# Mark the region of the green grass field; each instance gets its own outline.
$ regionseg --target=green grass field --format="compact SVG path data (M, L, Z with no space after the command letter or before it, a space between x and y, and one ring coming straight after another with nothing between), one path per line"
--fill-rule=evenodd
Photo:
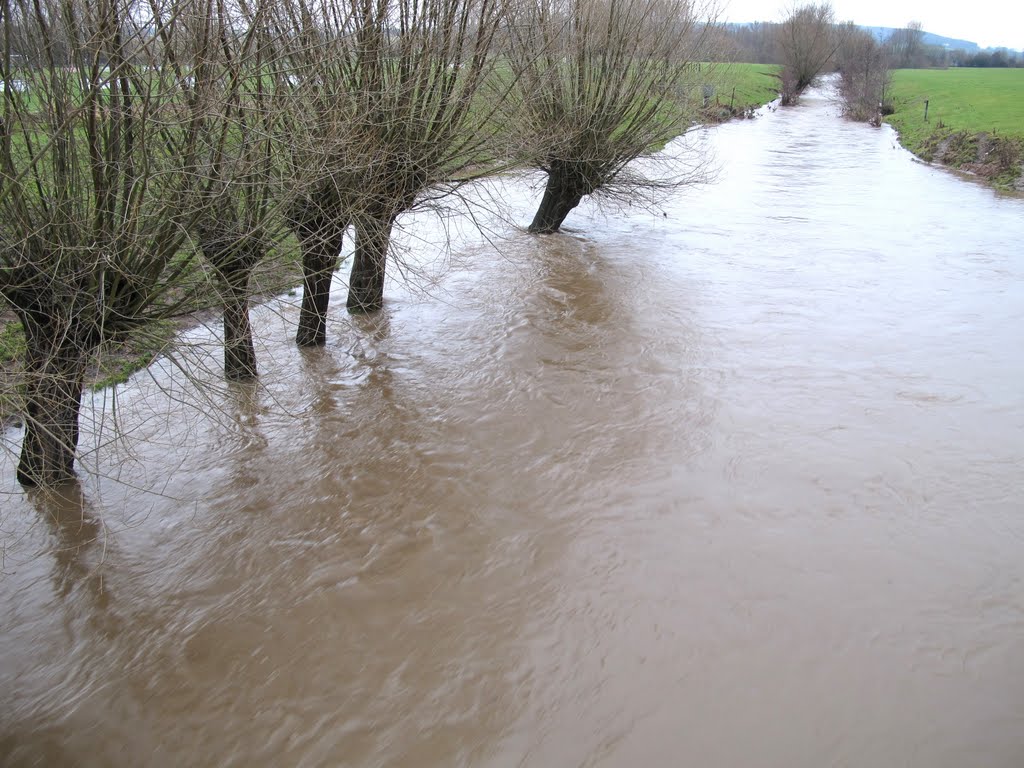
M943 159L947 164L959 167L979 160L971 155L971 151L977 149L977 134L984 133L997 140L996 147L1003 146L1009 164L1013 163L1013 147L1024 145L1024 69L998 69L959 68L944 70L897 70L893 72L891 87L886 99L896 111L885 119L900 133L900 141L905 147L927 160L931 160L945 139L953 137L957 156L946 155ZM1019 172L1019 166L1014 174L1005 169L994 179L999 186L1003 185ZM925 100L929 101L927 123L924 118Z
M709 84L715 85L715 97L721 105L742 109L749 107L759 107L777 98L779 89L779 74L782 67L775 65L740 63L724 63L714 65L709 76Z

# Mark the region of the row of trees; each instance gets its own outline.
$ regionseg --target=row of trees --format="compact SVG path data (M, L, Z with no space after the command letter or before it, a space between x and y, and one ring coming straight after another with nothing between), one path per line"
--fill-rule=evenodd
M781 104L790 104L825 71L837 71L840 76L840 88L847 114L854 119L878 120L888 80L890 62L894 59L892 42L881 43L868 31L858 27L852 23L836 24L833 8L826 3L797 6L783 22L771 25L759 24L746 29L769 37L776 61L781 64ZM763 55L770 49L762 45L759 50ZM756 40L748 35L742 39L752 42Z
M991 68L1024 67L1024 57L1013 51L1006 49L987 50L972 52L961 50L951 50L939 45L930 45L925 42L925 35L921 22L911 22L903 29L894 31L883 44L889 56L893 68L917 68L957 66Z
M928 44L922 24L913 20L903 28L894 30L882 40L869 30L857 27L851 23L834 28L833 43L840 43L850 37L856 38L855 50L870 51L870 59L884 59L887 68L918 68L955 66L1004 68L1024 66L1024 56L1007 49L988 50L972 52L948 49L942 46ZM794 54L792 38L795 30L813 31L823 21L834 24L834 15L829 5L797 6L783 22L763 22L725 27L719 31L721 37L716 48L724 57L733 60L786 65L791 62ZM832 50L824 37L817 37L819 49ZM842 62L837 58L832 63L841 69ZM847 51L844 60L852 55ZM834 53L840 53L837 45Z
M53 486L73 478L85 371L101 348L217 298L224 315L225 374L231 379L255 376L256 358L248 314L253 270L297 242L302 266L303 294L296 340L301 346L324 343L331 280L349 227L356 237L347 304L351 312L373 312L381 308L393 226L405 211L438 201L474 179L520 167L537 167L548 179L530 232L553 233L584 196L603 193L627 197L645 187L683 185L690 177L683 171L655 179L640 176L629 163L682 132L692 120L693 63L709 59L707 14L684 0L0 0L3 104L0 120L0 296L24 328L24 435L17 475L21 484Z
M786 105L794 103L802 92L823 73L838 70L844 74L844 84L848 76L858 81L856 85L844 90L844 95L869 90L877 79L876 70L887 69L888 55L871 34L850 23L838 24L833 7L826 2L794 6L782 22L763 22L722 28L718 49L722 54L734 60L776 64L781 65L780 86L781 104ZM871 72L866 78L863 73L865 67ZM878 92L874 94L876 109Z
M792 9L786 19L780 22L760 22L723 28L720 50L733 60L781 64L785 63L787 52L787 39L791 37L794 25L806 30L813 29L816 22L836 23L834 11L828 3L799 5ZM893 31L887 39L879 40L869 31L847 22L834 30L845 35L848 29L871 37L889 56L893 67L931 66L927 57L931 55L935 46L925 46L923 32L919 22L910 22L905 28Z
M964 67L995 68L1017 68L1024 67L1024 54L1006 49L978 51L974 53L954 52L949 55L951 65Z

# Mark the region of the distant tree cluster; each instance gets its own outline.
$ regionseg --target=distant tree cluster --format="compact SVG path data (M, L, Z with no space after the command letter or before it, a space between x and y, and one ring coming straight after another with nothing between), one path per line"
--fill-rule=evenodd
M921 23L912 21L904 28L893 32L884 42L893 68L937 68L955 66L964 67L1003 68L1024 66L1024 55L1005 48L972 52L927 44Z
M779 64L782 68L779 91L783 105L795 103L801 93L820 75L834 69L835 56L847 31L846 25L837 25L833 8L826 2L795 6L782 22L762 22L745 25L726 27L722 32L722 43L718 48L720 54L734 61Z
M867 46L868 36L872 39L880 55L884 54L889 68L934 68L955 66L1008 68L1024 66L1024 54L1005 48L972 52L928 44L921 22L911 21L902 29L893 30L886 38L878 39L869 31L849 23L833 29L842 34L856 34L861 47ZM760 22L743 25L728 25L720 31L721 43L715 48L725 60L780 64L786 64L787 50L792 54L792 45L783 44L799 20L807 21L813 7L820 10L823 6L802 6L794 9L784 22ZM828 65L841 69L838 60L832 59Z
M756 22L752 24L727 26L721 30L722 41L717 50L724 60L768 64L777 64L780 60L777 42L779 24L772 22Z
M906 59L917 58L921 49L921 25L912 24L894 40L880 43L872 33L849 22L842 24L836 22L833 8L827 3L796 6L782 22L729 26L723 30L723 43L718 49L735 60L749 60L782 65L780 85L781 104L792 104L822 73L839 72L840 89L848 117L877 122L895 49Z
M248 306L253 272L297 242L302 267L303 295L296 337L298 345L324 344L331 280L349 229L356 239L347 304L350 312L374 312L382 306L392 231L402 213L443 199L474 179L516 168L539 168L548 177L544 195L530 230L552 233L585 196L606 192L626 200L692 180L686 172L651 179L628 165L685 130L694 118L695 63L710 59L708 13L684 0L149 0L3 0L0 50L0 305L16 314L25 333L23 439L17 478L26 486L51 486L73 479L83 390L89 364L104 346L215 300L224 315L224 374L233 380L257 375Z
M904 28L893 31L884 44L894 68L917 68L928 66L930 61L929 52L933 57L936 51L930 49L938 48L938 52L945 52L940 47L924 45L924 33L922 24L917 21L911 21Z
M1006 49L997 49L992 51L987 50L970 54L962 52L954 52L950 54L950 65L964 67L995 68L1017 68L1024 67L1024 54Z

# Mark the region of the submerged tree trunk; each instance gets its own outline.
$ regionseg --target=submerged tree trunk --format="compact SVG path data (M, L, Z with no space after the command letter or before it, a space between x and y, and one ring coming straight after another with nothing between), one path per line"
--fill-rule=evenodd
M224 367L225 377L230 380L242 380L257 377L257 363L249 313L248 270L242 275L225 284L222 289L224 306L223 320L224 330Z
M96 346L95 342L83 339L80 334L72 334L53 322L41 324L29 317L21 315L26 337L25 370L25 430L17 473L18 482L27 487L52 487L75 479L74 463L79 437L79 422L86 365Z
M318 346L326 343L326 322L332 278L340 253L347 223L300 233L303 269L303 295L296 338L296 343L301 346Z
M253 271L267 252L263 240L232 220L227 221L214 219L205 223L200 230L200 246L205 258L214 266L223 309L224 347L224 372L227 379L236 380L254 377L258 374L249 313L249 282Z
M544 194L542 200L528 231L532 233L547 234L557 232L567 216L581 201L589 191L580 175L572 171L566 163L554 162L549 170Z
M356 221L356 236L354 260L350 276L347 308L350 313L366 313L375 312L382 309L386 264L392 229L398 213L388 213L362 217Z
M256 374L256 349L253 343L252 325L249 321L249 278L267 251L259 237L251 237L249 232L229 222L213 221L206 224L200 232L202 253L217 272L217 287L224 310L224 377L233 380L253 378Z

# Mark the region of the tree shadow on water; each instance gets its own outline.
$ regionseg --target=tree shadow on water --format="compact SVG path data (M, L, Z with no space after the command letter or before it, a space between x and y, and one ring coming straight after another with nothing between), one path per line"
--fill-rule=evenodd
M103 583L102 562L106 544L105 527L95 514L79 482L75 480L50 489L26 489L26 498L41 520L45 521L54 542L50 552L54 560L53 581L55 594L61 598L67 598L81 585L97 607L105 608L109 603L110 596ZM92 556L98 552L98 559Z
M531 256L542 279L542 294L561 315L560 319L575 326L600 326L609 322L616 309L608 293L609 265L602 259L598 245L587 241L564 237L540 239Z
M309 391L308 399L310 414L321 422L347 410L346 405L354 393L360 391L371 391L386 399L390 397L392 377L390 351L386 346L391 337L391 315L386 307L374 314L355 314L350 317L350 333L346 334L347 341L343 352L338 347L314 347L301 349L303 384Z

